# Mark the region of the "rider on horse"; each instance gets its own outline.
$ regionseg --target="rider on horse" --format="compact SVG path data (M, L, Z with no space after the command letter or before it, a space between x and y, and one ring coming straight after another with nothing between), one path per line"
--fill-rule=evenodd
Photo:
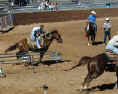
M97 28L96 21L96 12L95 11L91 11L89 16L88 17L88 22L93 23L95 28L95 32L97 32Z
M91 37L92 44L95 40L97 30L96 19L96 12L95 11L91 11L90 15L88 17L88 22L87 20L85 28L86 36L88 39L88 47L90 45L90 41L89 41Z
M115 35L108 43L106 46L106 50L109 50L118 55L118 35Z
M35 26L30 34L31 37L33 41L36 41L36 46L39 50L41 47L41 43L39 38L43 36L44 36L44 30L43 32L44 25L39 25L41 26L36 27Z

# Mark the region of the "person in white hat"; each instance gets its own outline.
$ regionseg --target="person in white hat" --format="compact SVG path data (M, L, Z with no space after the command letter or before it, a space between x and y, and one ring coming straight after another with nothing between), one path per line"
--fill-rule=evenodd
M95 11L91 11L91 15L92 14L96 15L96 12Z
M107 36L110 41L111 37L111 25L110 18L108 17L105 18L104 27L104 42L106 45L106 42Z
M95 11L91 11L89 16L88 17L88 21L93 23L96 24L96 12Z

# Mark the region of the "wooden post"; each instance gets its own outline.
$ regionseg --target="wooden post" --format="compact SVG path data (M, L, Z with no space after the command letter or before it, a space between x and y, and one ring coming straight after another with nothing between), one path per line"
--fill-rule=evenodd
M2 64L0 64L0 77L3 77L1 78L5 77L6 77L6 76L3 71L2 68Z
M47 94L47 92L48 86L44 84L42 87L43 89L43 94Z

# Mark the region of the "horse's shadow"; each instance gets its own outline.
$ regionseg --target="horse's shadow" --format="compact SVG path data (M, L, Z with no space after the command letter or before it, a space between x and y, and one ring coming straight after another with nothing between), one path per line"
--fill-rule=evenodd
M110 84L105 84L99 85L89 88L86 90L81 90L83 91L79 90L80 92L80 94L91 94L93 92L100 91L111 90L115 87L115 83L108 83Z
M113 89L115 87L115 83L110 83L108 84L104 84L95 86L88 89L88 91L92 91L96 90L103 91Z
M9 30L1 31L0 29L0 31L2 34L7 33L14 29L14 26L8 29Z
M115 83L111 83L107 84L104 84L100 86L95 86L101 91L108 90L109 89L113 89L115 87Z
M41 64L50 66L51 65L60 63L67 62L71 62L71 60L45 60L41 62Z
M91 44L94 46L95 46L105 43L102 41L96 41Z

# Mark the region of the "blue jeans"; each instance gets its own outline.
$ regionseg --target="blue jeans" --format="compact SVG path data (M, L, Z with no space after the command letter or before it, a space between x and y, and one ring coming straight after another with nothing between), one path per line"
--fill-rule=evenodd
M110 31L104 31L104 43L106 43L106 42L107 36L110 41L111 37Z
M97 25L98 24L94 23L95 32L97 32Z
M112 45L107 45L106 48L107 50L111 50L112 51L116 54L118 54L118 48Z

